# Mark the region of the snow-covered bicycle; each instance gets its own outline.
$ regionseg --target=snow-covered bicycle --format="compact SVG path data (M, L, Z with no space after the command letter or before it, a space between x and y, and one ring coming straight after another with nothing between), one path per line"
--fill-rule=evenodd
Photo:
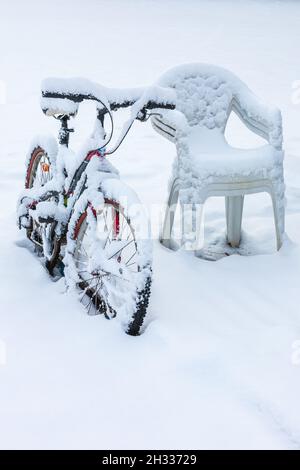
M43 259L50 275L64 274L68 287L78 288L90 314L103 313L107 319L118 316L127 334L139 335L146 314L150 293L151 280L152 246L149 234L149 223L137 195L120 178L117 170L105 157L116 151L127 134L135 120L146 121L151 114L158 112L160 108L174 109L174 97L170 90L157 87L122 90L107 88L83 79L46 79L42 85L41 105L45 114L60 120L58 143L53 136L39 136L35 138L28 153L26 168L25 190L21 194L18 205L18 215L19 227L26 229L27 236ZM69 135L73 130L68 127L69 119L76 116L80 102L91 99L96 102L97 117L92 135L76 155L69 147ZM107 151L107 146L113 136L113 121L112 112L131 106L131 115L113 148ZM111 124L110 134L107 139L104 122L108 116Z

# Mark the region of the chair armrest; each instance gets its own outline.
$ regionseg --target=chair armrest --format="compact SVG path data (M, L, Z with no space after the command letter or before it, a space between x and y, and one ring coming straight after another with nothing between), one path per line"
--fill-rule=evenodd
M234 96L232 104L232 109L241 119L250 130L264 138L276 149L282 149L282 119L280 110L266 105L262 102L247 88L238 91Z
M188 125L187 121L183 113L177 110L160 110L159 115L151 116L151 123L154 129L163 136L169 140L174 143L176 140L176 136L179 131L182 134L187 133Z

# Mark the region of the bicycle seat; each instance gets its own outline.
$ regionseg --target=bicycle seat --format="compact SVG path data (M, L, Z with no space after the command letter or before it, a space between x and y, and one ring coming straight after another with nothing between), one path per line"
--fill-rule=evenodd
M77 103L72 100L65 98L44 98L42 95L41 100L41 106L44 113L48 116L66 116L73 117L78 113L79 103Z

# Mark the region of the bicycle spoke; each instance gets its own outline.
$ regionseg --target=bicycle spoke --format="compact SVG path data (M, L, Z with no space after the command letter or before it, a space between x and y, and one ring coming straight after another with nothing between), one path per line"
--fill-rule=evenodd
M112 231L113 226L111 224L111 227L109 231L106 239L104 245L104 249L106 247L107 243L107 242Z
M78 274L81 280L77 284L83 291L82 300L89 314L93 304L97 310L106 311L105 315L110 317L115 315L117 310L122 306L130 294L134 285L135 276L138 270L135 258L137 253L137 249L133 232L124 214L118 210L119 215L118 228L118 233L114 233L116 207L110 204L106 204L102 212L97 215L97 234L100 242L99 246L93 242L94 236L92 231L96 229L90 220L86 219L80 229L77 240L76 257L76 265ZM99 249L100 254L98 272L93 275L89 269L89 261ZM84 301L85 297L89 297L89 301ZM105 263L111 262L111 269L110 264ZM101 269L105 266L105 270Z
M136 254L137 252L136 250L131 257L125 262L125 265L128 266L128 264ZM132 264L134 264L133 262Z
M108 260L112 259L114 257L120 252L127 247L134 241L132 239L130 242L123 247L118 250L112 255L108 257Z

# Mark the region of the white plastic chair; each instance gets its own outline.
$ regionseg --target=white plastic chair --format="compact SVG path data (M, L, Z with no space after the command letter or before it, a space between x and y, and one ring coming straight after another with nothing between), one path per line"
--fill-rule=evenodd
M176 144L177 154L173 167L173 173L170 183L170 191L160 243L169 248L173 248L172 232L176 207L179 199L180 204L192 206L194 236L197 238L199 231L197 227L197 205L202 205L209 196L224 196L226 204L227 242L233 247L239 246L241 238L241 230L244 195L262 192L268 192L272 199L278 251L281 247L284 230L284 186L281 115L279 110L265 105L232 73L219 67L203 64L190 64L176 67L164 74L159 81L159 85L175 89L177 96L176 111L165 111L160 115L151 118L154 129ZM255 149L240 149L231 147L225 140L224 133L227 121L231 111L235 112L252 131L266 139L269 143Z

